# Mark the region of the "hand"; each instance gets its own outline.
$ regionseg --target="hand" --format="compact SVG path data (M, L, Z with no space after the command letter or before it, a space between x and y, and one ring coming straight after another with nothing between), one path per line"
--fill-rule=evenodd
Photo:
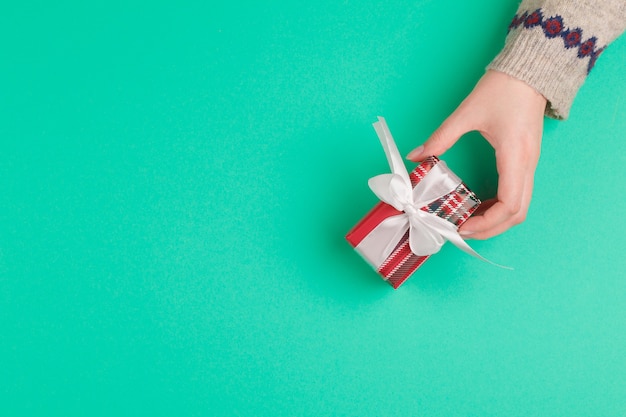
M411 152L407 158L413 161L419 161L430 155L440 155L448 149L464 134L471 131L479 131L495 150L496 161L499 180L496 198L485 202L481 208L482 213L472 217L459 229L461 235L475 239L485 239L495 236L524 221L528 210L532 194L535 170L539 159L546 99L526 83L500 72L489 70L479 81L472 92L432 135L424 144Z

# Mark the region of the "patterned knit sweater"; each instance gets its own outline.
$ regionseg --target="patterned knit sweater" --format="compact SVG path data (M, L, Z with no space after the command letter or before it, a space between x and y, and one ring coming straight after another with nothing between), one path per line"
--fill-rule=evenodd
M545 115L558 119L566 119L575 96L600 55L611 41L617 38L626 28L626 0L523 0L510 26L504 49L486 68L506 73L527 83L548 99Z

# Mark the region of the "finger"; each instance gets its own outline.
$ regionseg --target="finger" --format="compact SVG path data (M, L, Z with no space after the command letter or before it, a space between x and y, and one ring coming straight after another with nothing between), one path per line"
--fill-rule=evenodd
M486 210L490 208L497 202L497 198L493 198L481 202L481 203L474 213L471 215L474 217L483 215Z
M524 161L516 158L514 154L517 150L513 149L512 151L506 150L500 153L500 156L496 151L497 167L499 175L499 180L497 196L497 201L480 216L472 217L460 228L464 235L472 234L472 238L478 238L482 233L495 228L499 225L510 220L519 213L522 207L526 185L528 169L525 165Z
M462 135L472 130L472 126L466 121L467 119L462 112L457 110L444 121L439 128L436 129L425 143L421 146L416 148L407 155L407 159L415 162L423 160L424 158L432 155L439 156L449 149Z
M504 222L499 224L496 226L483 232L473 234L469 236L473 239L487 239L500 234L521 223L525 220L530 204L533 187L533 179L531 178L526 181L522 205L521 209L513 216Z
M497 201L480 216L470 218L463 226L462 234L471 239L486 239L498 235L523 222L526 218L532 195L534 179L534 172L532 169L527 172L523 190L520 208L514 213L505 207L504 203ZM481 224L479 220L484 220L485 216L489 216L491 221ZM505 213L493 213L493 208L499 203L497 210ZM504 221L493 221L493 219L499 217ZM485 203L490 204L489 200ZM478 229L482 226L484 229Z
M482 239L489 231L494 230L501 225L507 224L510 219L518 213L511 213L506 205L502 202L498 201L482 215L478 216L472 217L462 226L459 232L462 236L474 239Z

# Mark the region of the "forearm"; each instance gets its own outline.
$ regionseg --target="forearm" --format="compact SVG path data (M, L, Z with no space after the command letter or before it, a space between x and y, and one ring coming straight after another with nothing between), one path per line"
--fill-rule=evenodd
M559 119L567 118L572 103L576 94L588 75L602 51L626 29L626 2L622 0L527 0L522 2L510 26L504 49L491 63L487 68L506 73L527 83L543 95L548 101L546 108L546 115Z

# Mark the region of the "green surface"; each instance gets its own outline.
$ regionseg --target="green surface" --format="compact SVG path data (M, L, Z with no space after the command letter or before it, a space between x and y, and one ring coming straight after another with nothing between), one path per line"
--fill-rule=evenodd
M568 122L547 121L534 198L527 221L504 235L472 245L487 258L516 268L511 273L478 261L447 245L396 292L383 282L342 238L377 200L367 187L367 178L389 170L371 123L385 116L403 154L420 144L464 97L500 47L517 2L482 0L475 2L316 2L142 4L75 2L4 5L0 21L0 415L5 416L567 416L626 416L626 238L624 225L626 164L625 37L608 47L580 92ZM483 198L495 191L494 154L478 135L468 135L443 158Z

